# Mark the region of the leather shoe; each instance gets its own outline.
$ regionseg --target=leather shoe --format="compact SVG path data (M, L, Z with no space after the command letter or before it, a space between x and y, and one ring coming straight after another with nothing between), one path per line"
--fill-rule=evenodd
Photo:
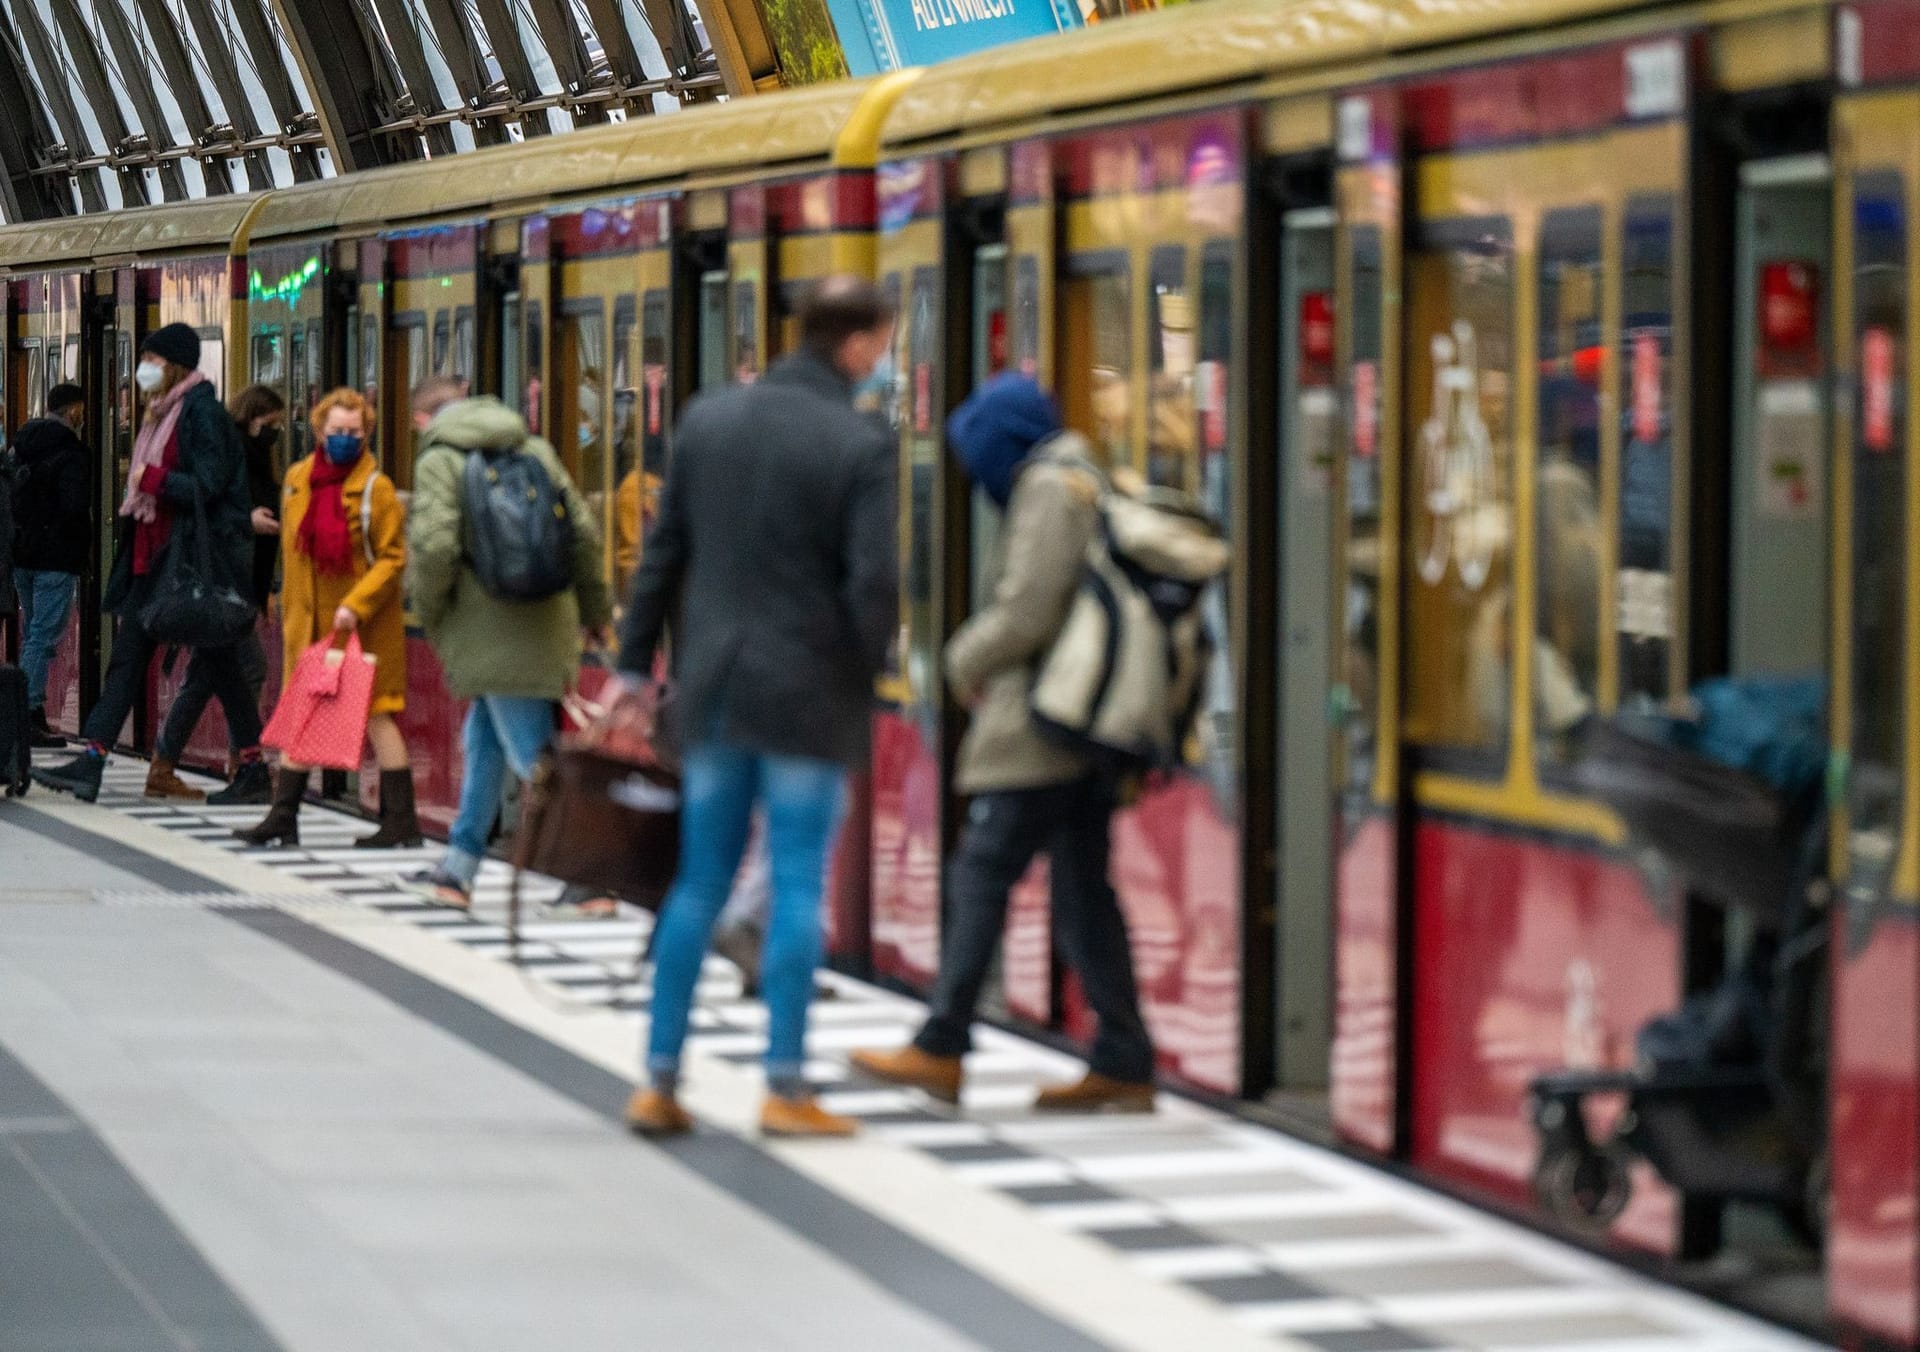
M1035 1099L1034 1110L1040 1112L1077 1113L1151 1113L1155 1106L1155 1088L1152 1083L1130 1082L1090 1072L1077 1083L1042 1089Z
M860 1126L856 1120L828 1112L819 1106L817 1099L810 1095L800 1099L789 1099L770 1094L764 1104L759 1127L766 1136L788 1138L845 1138L856 1135Z
M625 1113L625 1121L630 1131L643 1136L658 1138L688 1134L694 1129L694 1118L671 1096L649 1087L635 1090L629 1101Z
M933 1055L910 1044L899 1049L854 1051L850 1059L855 1067L873 1077L890 1083L919 1089L936 1099L949 1104L959 1105L963 1080L962 1058Z

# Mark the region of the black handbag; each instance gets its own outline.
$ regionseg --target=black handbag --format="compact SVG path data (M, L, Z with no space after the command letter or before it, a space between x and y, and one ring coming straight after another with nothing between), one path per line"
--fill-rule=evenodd
M193 498L194 537L191 548L168 548L163 566L149 600L139 613L139 624L159 643L194 648L226 646L238 642L253 628L257 609L245 589L217 575L203 494L196 483ZM176 530L173 543L181 544Z

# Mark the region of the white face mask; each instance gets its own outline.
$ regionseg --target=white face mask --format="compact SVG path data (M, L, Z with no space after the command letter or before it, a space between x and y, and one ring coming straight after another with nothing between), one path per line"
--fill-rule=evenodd
M142 392L151 393L160 387L165 378L164 366L154 363L142 363L136 367L135 381Z

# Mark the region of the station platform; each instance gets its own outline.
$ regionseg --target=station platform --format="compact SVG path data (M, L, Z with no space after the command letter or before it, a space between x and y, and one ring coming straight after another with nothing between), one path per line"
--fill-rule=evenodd
M40 792L0 806L0 1345L8 1352L475 1352L582 1349L952 1352L1215 1352L1283 1348L1342 1352L1798 1352L1818 1345L1326 1150L1169 1094L1150 1118L1038 1119L1026 1109L1036 1086L1079 1073L1071 1057L995 1029L983 1031L961 1111L854 1077L846 1053L906 1039L921 1013L914 1001L833 974L813 1020L810 1068L830 1108L864 1119L853 1142L769 1143L756 1136L764 1013L719 958L704 976L684 1092L703 1129L681 1142L643 1143L621 1129L650 994L639 960L649 918L529 921L518 963L509 960L505 869L489 863L470 916L426 905L398 883L435 851L356 852L360 820L308 807L299 850L243 851L226 834L259 811L145 803L142 763L117 758L97 806ZM536 883L527 896L536 908L558 888Z

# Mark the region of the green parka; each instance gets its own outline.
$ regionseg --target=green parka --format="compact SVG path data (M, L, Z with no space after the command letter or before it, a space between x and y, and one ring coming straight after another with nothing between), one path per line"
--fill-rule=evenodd
M414 469L414 488L409 511L407 583L413 609L442 665L449 690L463 700L485 695L559 700L574 681L580 659L582 626L597 629L611 620L610 594L602 572L602 545L591 512L549 443L530 434L523 419L494 398L467 399L447 406L426 430ZM535 603L503 600L486 593L470 566L462 502L462 482L468 453L516 449L536 456L563 491L574 524L573 587Z

